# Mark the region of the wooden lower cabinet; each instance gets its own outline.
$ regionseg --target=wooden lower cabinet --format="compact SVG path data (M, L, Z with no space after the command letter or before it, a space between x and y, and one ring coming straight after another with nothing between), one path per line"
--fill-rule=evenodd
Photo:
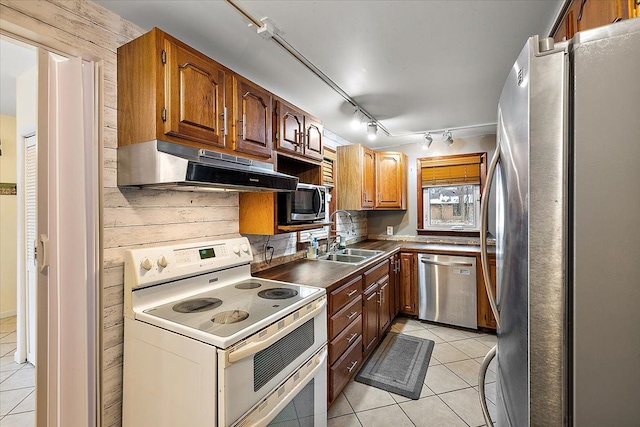
M363 302L363 354L366 358L376 346L378 342L379 334L379 327L378 323L379 317L379 304L378 283L376 283L366 290L365 290Z
M363 358L362 349L362 336L359 336L353 344L335 363L330 366L329 371L330 382L329 383L329 401L333 402L348 382L361 366Z
M329 346L329 365L328 400L331 404L355 372L362 359L362 333L363 317L362 313L363 307L362 301L363 279L362 273L358 273L339 282L335 288L328 292L328 325L327 329Z
M387 275L381 279L379 283L378 296L379 309L378 324L378 334L380 340L391 324L392 317L391 309L390 286L389 275Z
M417 270L417 254L413 253L400 253L400 266L399 287L398 285L400 304L400 311L405 314L412 315L417 315L418 311Z
M396 287L398 281L391 282L389 272L393 273L396 259L395 255L366 270L341 281L328 292L328 322L329 364L328 401L330 405L360 368L363 361L376 347L390 327L395 314L392 294L397 295L398 291L392 292L392 287Z
M480 256L477 256L477 319L478 327L481 327L491 329L496 329L497 325L495 317L492 312L486 290ZM489 271L491 284L494 296L496 295L496 277L496 259L495 254L489 254Z

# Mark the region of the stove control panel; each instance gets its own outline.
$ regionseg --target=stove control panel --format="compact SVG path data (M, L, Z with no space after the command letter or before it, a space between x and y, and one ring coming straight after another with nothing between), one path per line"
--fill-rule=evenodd
M170 281L199 274L250 263L253 259L250 245L247 238L242 238L169 246L127 250L125 254L125 286L131 289Z

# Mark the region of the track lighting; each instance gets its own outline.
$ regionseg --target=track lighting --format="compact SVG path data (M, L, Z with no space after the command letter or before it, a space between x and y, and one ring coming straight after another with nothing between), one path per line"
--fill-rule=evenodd
M451 131L447 130L443 135L444 138L443 142L447 147L452 145L453 143L452 135Z
M428 149L431 145L433 141L433 137L432 137L430 132L429 132L424 135L424 143L423 148Z
M368 139L371 140L375 140L377 136L377 125L375 122L371 121L367 123L367 127Z

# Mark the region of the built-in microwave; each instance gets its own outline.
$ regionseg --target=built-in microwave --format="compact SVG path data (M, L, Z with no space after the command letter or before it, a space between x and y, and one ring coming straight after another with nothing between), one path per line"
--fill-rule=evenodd
M305 223L324 220L326 217L326 198L327 188L322 186L299 183L295 191L278 193L278 222L281 224Z

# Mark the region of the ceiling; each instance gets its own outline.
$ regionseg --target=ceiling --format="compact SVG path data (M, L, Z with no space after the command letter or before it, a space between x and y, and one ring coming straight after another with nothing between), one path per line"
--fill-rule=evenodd
M364 123L354 130L350 124L355 108L272 40L261 38L249 21L224 1L118 0L97 0L99 4L147 30L156 26L322 120L327 129L348 141L365 144L374 148L391 147L420 141L426 131L434 130L434 141L442 140L442 130L453 128L453 138L494 133L497 103L504 80L523 45L530 35L547 36L563 0L469 1L312 1L236 0L237 4L256 19L267 17L280 29L283 38L367 111L394 136L388 137L380 130L375 141L367 141Z

